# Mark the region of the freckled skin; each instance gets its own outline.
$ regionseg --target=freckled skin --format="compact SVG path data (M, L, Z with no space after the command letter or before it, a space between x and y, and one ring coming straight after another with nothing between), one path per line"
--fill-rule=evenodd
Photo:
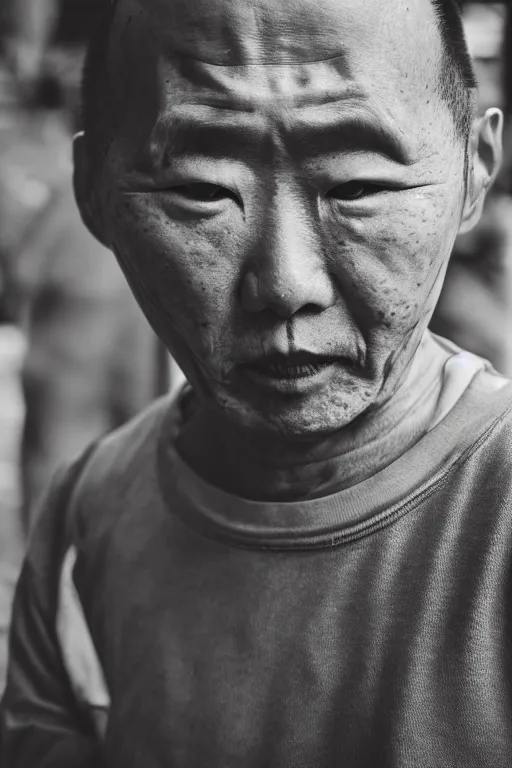
M100 172L96 174L94 195L104 223L103 238L116 254L141 307L207 405L231 423L254 432L301 440L336 433L388 401L401 383L417 349L437 300L465 201L464 166L466 147L456 134L451 113L437 92L441 46L430 2L324 0L320 5L304 0L291 5L213 2L207 18L196 1L183 5L162 0L125 0L118 8L109 63L117 88ZM297 349L351 357L354 365L337 365L328 380L304 395L286 396L244 387L233 373L239 363L268 352L289 350L290 334ZM358 113L399 136L407 160L382 154L376 143L357 147L352 140L327 149L319 122ZM185 114L214 126L226 120L245 121L254 132L245 145L235 142L236 129L203 145L174 123ZM196 204L176 191L176 186L201 182L227 189L229 194L214 203ZM333 189L358 180L378 191L355 201L336 198ZM299 139L303 125L318 126L316 144L306 150Z

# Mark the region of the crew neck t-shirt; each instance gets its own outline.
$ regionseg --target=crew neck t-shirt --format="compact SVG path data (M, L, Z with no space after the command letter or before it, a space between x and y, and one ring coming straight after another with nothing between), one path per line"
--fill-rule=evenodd
M15 600L7 688L2 707L3 757L10 768L70 768L101 765L128 768L435 768L508 768L512 763L512 540L511 509L512 387L476 357L454 350L448 361L434 425L410 450L380 472L357 485L318 500L272 504L241 499L205 483L181 459L174 448L187 394L159 401L137 419L101 441L77 468L55 485L32 539Z

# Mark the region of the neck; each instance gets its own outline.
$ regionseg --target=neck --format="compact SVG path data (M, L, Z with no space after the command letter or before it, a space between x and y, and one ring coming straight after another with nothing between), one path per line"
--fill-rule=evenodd
M252 438L200 404L184 426L178 440L178 449L185 461L209 483L239 496L260 501L298 501L321 497L357 484L375 474L403 454L427 432L433 420L442 385L443 369L448 356L427 334L397 390L382 407L335 434L310 444L283 441L277 438L265 441L259 436Z

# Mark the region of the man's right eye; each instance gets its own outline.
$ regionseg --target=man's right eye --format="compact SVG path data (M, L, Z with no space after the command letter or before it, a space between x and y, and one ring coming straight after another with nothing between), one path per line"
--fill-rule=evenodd
M229 190L219 185L208 183L199 182L173 186L170 191L180 195L194 202L217 202L229 198L234 199L234 194Z

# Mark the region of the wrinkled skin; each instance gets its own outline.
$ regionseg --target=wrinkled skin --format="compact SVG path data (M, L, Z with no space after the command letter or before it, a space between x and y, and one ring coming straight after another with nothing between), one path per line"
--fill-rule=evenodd
M494 170L478 161L479 138L473 140L470 162L472 201L465 192L466 146L455 130L451 112L438 93L441 44L429 2L338 0L246 3L219 0L207 6L198 1L126 0L118 6L108 65L115 83L100 161L88 159L90 186L78 193L85 219L101 239L115 251L141 307L218 423L271 439L314 443L370 418L398 390L410 366L438 298L452 245L462 222L469 228L478 216L485 187ZM246 383L238 365L269 353L297 350L340 356L339 362L317 381L297 385L293 393L274 392ZM497 120L487 131L493 144ZM85 163L78 150L78 174Z

